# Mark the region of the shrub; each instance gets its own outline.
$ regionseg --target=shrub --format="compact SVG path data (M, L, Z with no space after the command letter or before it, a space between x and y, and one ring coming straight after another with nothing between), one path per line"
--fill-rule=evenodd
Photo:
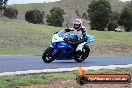
M27 11L25 15L25 20L31 23L38 24L43 24L44 23L43 19L43 15L41 11L39 10L29 10L31 11Z
M82 14L82 18L86 19L87 20L88 20L88 16L85 12Z
M80 17L79 11L77 9L75 12L78 18L79 17Z
M91 28L93 31L95 29L100 31L104 31L104 30L106 27L109 21L109 20L111 13L111 6L109 2L110 1L104 0L97 0L99 1L94 0L90 3L92 4L89 4L89 9L87 11L89 15Z
M125 29L125 31L130 32L128 31L132 31L132 8L131 8L128 6L124 6L124 7L120 15L120 22L119 20L120 25L123 25Z
M108 24L108 31L115 31L115 30L118 26L117 22L115 21L110 21Z
M63 9L62 9L58 7L53 7L50 11L50 15L47 15L46 18L47 18L46 21L49 25L59 27L60 25L61 27L64 20L63 14L64 15L65 14Z
M117 23L120 17L120 14L118 12L112 11L110 18L110 20L117 21Z
M5 8L4 11L3 15L6 17L10 18L11 19L17 18L18 12L19 11L15 8L9 7L10 8Z

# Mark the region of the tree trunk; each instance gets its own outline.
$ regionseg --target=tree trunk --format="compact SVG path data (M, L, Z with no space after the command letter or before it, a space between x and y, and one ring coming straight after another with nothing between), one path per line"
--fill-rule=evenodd
M1 17L3 17L2 14L2 8L1 11Z
M1 5L0 8L0 12L2 18L2 9L3 9Z

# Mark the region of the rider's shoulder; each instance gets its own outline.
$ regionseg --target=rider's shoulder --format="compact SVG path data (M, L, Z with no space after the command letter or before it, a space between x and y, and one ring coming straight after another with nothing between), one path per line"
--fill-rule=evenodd
M82 26L83 29L86 29L85 26Z
M82 31L86 32L86 28L83 26L81 27Z

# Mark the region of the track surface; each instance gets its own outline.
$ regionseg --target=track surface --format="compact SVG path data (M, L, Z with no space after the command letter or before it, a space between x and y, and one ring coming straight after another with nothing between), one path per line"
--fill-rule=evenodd
M69 68L82 66L82 67L99 66L116 65L123 65L132 64L132 56L91 56L87 58L84 62L80 63L78 63L73 60L60 60L62 61L58 60L59 61L55 60L54 62L48 64L43 62L40 56L0 56L0 73L5 72L13 72L18 71L35 70L49 69L64 68Z

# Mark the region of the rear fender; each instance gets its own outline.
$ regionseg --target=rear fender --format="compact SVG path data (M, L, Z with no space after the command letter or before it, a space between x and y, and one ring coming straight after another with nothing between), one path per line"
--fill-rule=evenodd
M90 52L90 49L88 43L84 44L83 50L84 48L85 50L85 52L88 53Z
M85 42L80 44L79 44L76 49L76 51L82 51L84 47L84 45L87 43Z
M83 48L85 49L89 49L89 47L88 43L85 43Z

